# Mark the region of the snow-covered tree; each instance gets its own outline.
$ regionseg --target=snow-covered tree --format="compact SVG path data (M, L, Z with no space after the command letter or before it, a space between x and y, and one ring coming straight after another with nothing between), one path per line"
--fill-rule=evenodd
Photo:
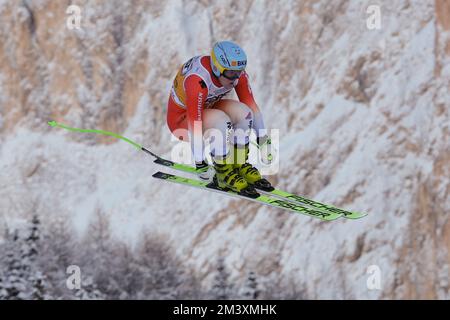
M75 296L77 299L84 300L100 300L105 299L108 297L105 295L99 290L92 277L87 277L81 284L81 288L76 290L75 292Z
M260 292L258 284L256 277L256 275L253 271L249 271L248 275L244 284L243 291L242 295L244 299L253 300L258 299L260 295Z
M50 286L45 275L42 272L37 260L39 255L40 243L40 222L38 217L34 216L31 222L31 227L26 233L26 237L20 237L18 230L11 236L7 236L2 251L2 281L1 289L2 299L36 299L38 300L51 298L50 291Z
M176 258L171 247L167 244L169 240L160 235L150 235L146 234L141 237L140 244L136 252L137 258L136 265L142 277L142 281L143 286L138 298L157 299L171 299L180 298L181 288L183 281L184 273L180 266L182 264Z
M116 297L118 293L112 283L111 275L113 274L113 268L111 260L114 256L113 252L114 248L114 245L110 230L110 226L108 218L101 208L97 208L95 214L94 218L89 225L87 235L83 240L80 250L76 251L79 258L82 274L92 276L94 281L98 287L100 291L110 296Z
M3 273L3 270L0 269L0 300L5 300L7 295L7 292L5 286L5 277ZM1 246L0 248L1 250ZM1 267L1 263L0 265Z
M39 265L45 268L48 280L52 285L52 295L57 298L66 299L71 299L74 297L72 291L67 288L66 282L69 275L66 272L69 265L79 265L79 260L75 257L77 252L83 251L81 247L74 238L74 232L67 221L67 217L61 215L49 222L45 226L45 230L41 233L40 254L38 258Z
M30 287L30 299L39 300L50 299L49 289L50 285L47 280L46 275L42 272L37 260L40 253L41 241L40 243L41 238L40 221L37 215L34 215L31 222L31 227L28 235L25 239L24 244L22 247L22 264L27 277L27 281Z
M1 248L2 256L1 266L3 271L0 292L0 298L4 300L13 300L30 299L27 288L27 284L24 267L21 262L21 257L19 236L17 230L13 234L7 236Z
M201 297L200 284L191 269L185 267L175 254L168 239L160 235L147 234L142 237L134 249L111 236L108 218L101 210L97 210L95 218L90 226L86 238L76 241L72 230L64 220L41 223L37 216L33 217L30 227L4 237L0 245L0 299L48 299L52 297L59 299L188 299ZM81 287L72 289L67 287L67 281L70 275L66 273L69 265L77 265L80 269Z
M216 271L214 278L211 294L213 299L224 300L232 298L232 294L233 286L229 282L229 274L226 268L224 259L223 257L219 257L217 262Z

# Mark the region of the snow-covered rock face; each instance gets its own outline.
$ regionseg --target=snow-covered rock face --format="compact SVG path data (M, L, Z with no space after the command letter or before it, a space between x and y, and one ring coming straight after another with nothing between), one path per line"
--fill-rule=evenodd
M11 1L0 1L0 208L3 220L10 225L35 212L49 219L62 215L73 221L78 231L83 234L94 212L100 208L109 214L115 234L127 241L135 241L140 232L160 232L168 234L187 264L195 265L207 283L212 280L209 272L219 253L226 256L225 262L235 279L243 278L250 269L267 279L281 275L283 280L304 289L308 298L449 298L450 232L450 3L444 0L374 2L380 5L380 28L371 30L366 25L374 11L368 10L373 1L133 1L133 5L122 1L73 1L81 10L81 28L70 30L67 26L66 6L60 1ZM95 128L119 132L161 154L169 155L173 143L165 122L165 111L170 86L180 64L196 54L208 54L212 43L220 39L232 39L244 47L249 58L248 69L254 94L269 127L280 129L281 173L269 178L281 188L346 208L370 213L368 217L357 221L340 220L326 223L278 210L153 180L150 175L158 169L148 156L124 143L100 136L68 133L49 128L45 123L51 118L76 127Z

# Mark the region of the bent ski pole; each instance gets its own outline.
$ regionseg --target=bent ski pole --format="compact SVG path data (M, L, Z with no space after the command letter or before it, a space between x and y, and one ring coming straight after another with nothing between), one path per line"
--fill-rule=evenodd
M53 127L58 127L67 130L75 132L86 133L93 133L105 135L114 137L122 140L132 145L138 149L143 151L151 155L159 160L163 159L162 158L152 152L139 144L125 137L124 137L112 132L102 130L88 129L75 128L64 125L55 121L49 121L48 124Z

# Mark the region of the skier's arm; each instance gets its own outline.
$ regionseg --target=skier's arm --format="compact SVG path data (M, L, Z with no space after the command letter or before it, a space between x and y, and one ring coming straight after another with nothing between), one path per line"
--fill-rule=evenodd
M189 136L191 144L191 148L193 153L195 162L200 163L204 160L203 149L202 115L203 108L208 94L207 88L203 80L198 75L191 75L185 79L184 84L186 95L187 117Z
M243 72L235 89L237 94L240 101L248 106L252 110L254 118L254 122L253 127L256 133L258 148L259 148L262 162L266 164L270 164L273 159L272 152L271 139L268 137L266 129L264 125L262 114L254 99L250 85L247 73Z
M265 128L262 114L259 108L254 99L251 88L249 83L248 74L245 72L243 72L239 79L237 86L235 88L238 97L240 101L248 106L252 110L254 118L253 128L254 128L258 139L267 135Z

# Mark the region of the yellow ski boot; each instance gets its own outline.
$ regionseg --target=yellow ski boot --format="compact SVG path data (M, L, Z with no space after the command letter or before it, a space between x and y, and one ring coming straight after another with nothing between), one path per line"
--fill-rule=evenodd
M242 146L235 144L233 149L234 157L234 163L233 167L238 170L239 174L251 185L258 189L271 192L270 191L274 190L269 181L263 178L257 168L256 168L249 163L248 164L249 144Z
M214 168L216 172L213 180L213 184L219 188L223 190L231 190L245 196L255 198L259 196L253 186L249 185L245 179L240 175L238 170L234 167L233 160L231 153L224 158L220 159L213 157Z

